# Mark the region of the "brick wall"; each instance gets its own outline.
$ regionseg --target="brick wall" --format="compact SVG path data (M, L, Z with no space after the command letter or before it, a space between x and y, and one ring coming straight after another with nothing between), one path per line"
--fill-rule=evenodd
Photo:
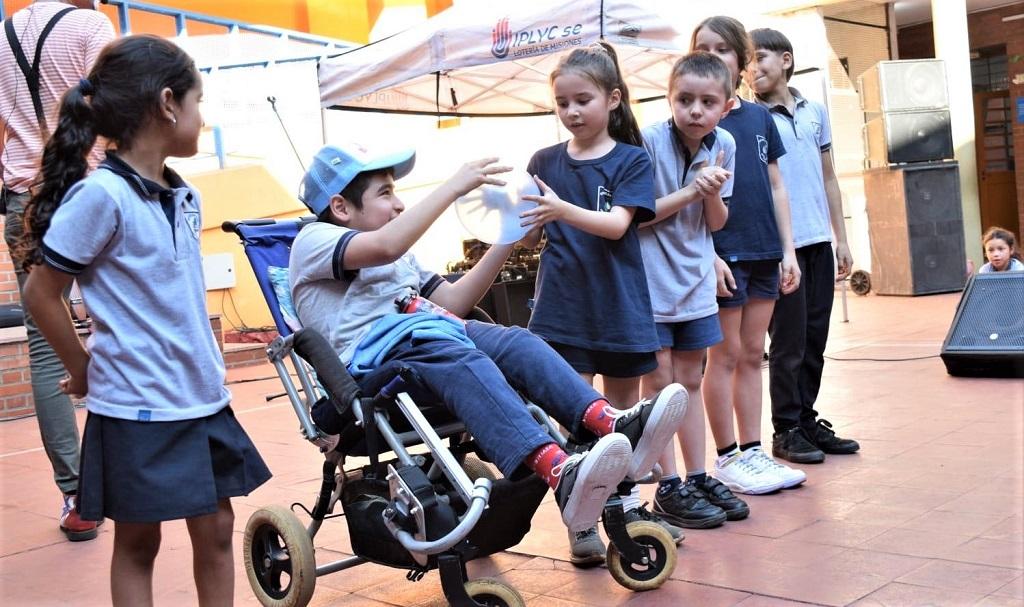
M0 343L0 420L34 413L34 407L31 392L27 342L23 341Z
M0 240L0 305L16 303L19 301L19 296L16 279L13 266L6 243L1 237ZM0 218L0 232L5 224L4 219Z
M1016 120L1017 99L1024 98L1024 84L1013 84L1014 74L1024 74L1024 21L1018 20L1003 23L1002 17L1024 13L1024 2L1018 2L1001 8L968 14L968 31L971 50L1005 44L1009 62L1008 69L1011 82L1009 92L1014 119L1013 123L1014 145L1016 157L1015 176L1019 224L1024 231L1024 160L1020 157L1024 146L1024 125ZM900 59L931 58L935 56L932 23L926 23L900 29L897 35Z

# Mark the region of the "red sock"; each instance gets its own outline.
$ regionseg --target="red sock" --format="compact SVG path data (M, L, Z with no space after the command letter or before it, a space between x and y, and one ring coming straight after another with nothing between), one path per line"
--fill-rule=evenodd
M557 444L552 442L541 446L528 455L524 462L525 465L545 480L552 489L556 488L559 480L559 476L553 474L552 469L564 461L569 456Z
M614 431L614 425L617 417L606 412L606 407L611 408L610 403L604 399L597 399L585 409L582 420L583 426L588 430L600 437L610 434Z

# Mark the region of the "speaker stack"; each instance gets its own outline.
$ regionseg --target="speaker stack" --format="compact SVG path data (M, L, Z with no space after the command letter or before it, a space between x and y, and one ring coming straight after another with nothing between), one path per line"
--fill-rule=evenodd
M859 78L860 99L865 116L866 169L864 175L872 259L872 286L878 293L888 295L919 295L961 290L964 285L965 252L958 166L954 160L944 63L940 60L880 61Z

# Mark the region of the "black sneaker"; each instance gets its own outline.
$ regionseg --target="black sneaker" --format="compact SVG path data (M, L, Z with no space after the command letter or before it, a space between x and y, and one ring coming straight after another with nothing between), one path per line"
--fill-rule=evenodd
M742 520L749 516L749 507L745 501L738 497L723 483L709 474L702 483L697 483L695 479L687 479L686 484L692 485L713 505L723 510L727 520L732 521Z
M677 546L682 543L685 538L685 534L681 528L673 524L650 512L646 507L646 503L639 507L625 512L624 517L627 525L632 522L642 520L656 523L663 527L671 536Z
M777 458L781 458L791 462L807 464L814 463L822 463L825 458L825 453L809 440L807 435L801 427L797 426L773 435L773 455Z
M595 526L583 531L575 532L569 531L570 553L570 562L575 566L582 568L604 564L606 556L606 548Z
M613 413L617 416L614 425L614 432L624 435L628 439L633 451L632 461L627 475L635 480L649 473L676 431L687 407L688 395L684 387L678 384L670 384L650 400L644 399L628 410Z
M571 532L584 531L595 525L608 499L627 474L632 456L628 440L622 435L613 433L603 437L586 453L571 455L553 468L552 474L560 478L554 494L565 524Z
M709 502L705 495L691 480L681 483L677 489L665 492L656 491L653 510L658 515L676 525L687 528L702 529L717 527L723 524L727 519L727 515L723 509Z
M838 437L832 428L832 424L824 419L818 419L816 425L805 431L815 445L822 451L827 454L851 454L856 452L860 449L858 441L850 439L845 439Z

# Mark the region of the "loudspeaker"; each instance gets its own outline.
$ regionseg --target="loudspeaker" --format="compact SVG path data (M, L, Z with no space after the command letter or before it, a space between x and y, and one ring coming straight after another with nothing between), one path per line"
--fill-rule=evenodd
M954 154L950 124L950 115L947 110L887 112L865 123L865 144L868 167L883 167L892 164L939 161L953 158Z
M492 285L489 291L493 304L495 313L494 318L497 323L507 326L514 326L527 327L532 313L532 301L535 290L535 277L531 276L523 279L497 282Z
M943 60L934 59L918 60L881 61L864 72L857 81L863 112L870 113L926 109L942 109L948 107L947 85Z
M963 287L966 262L958 166L956 162L913 165L864 171L872 262L871 285L880 295L917 295L956 291Z
M1024 272L999 272L976 275L968 282L940 354L948 373L955 376L996 377L1011 377L1024 378Z

